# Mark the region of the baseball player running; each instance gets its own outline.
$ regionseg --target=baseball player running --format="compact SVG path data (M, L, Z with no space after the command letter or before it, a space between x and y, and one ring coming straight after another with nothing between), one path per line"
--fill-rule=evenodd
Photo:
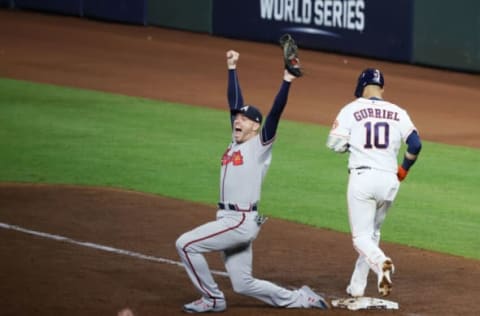
M364 296L369 270L372 269L378 276L378 291L381 296L388 296L392 289L392 275L394 271L393 261L379 248L380 234L380 229L388 210L392 204L399 189L400 181L404 180L410 168L414 164L421 149L421 142L418 133L407 112L398 106L382 99L384 78L380 70L369 68L360 73L354 95L358 98L343 107L336 118L327 140L327 147L338 153L350 152L348 164L349 174L347 197L350 224L354 247L359 254L350 282L347 288L347 293L354 297ZM402 140L408 145L401 165L397 167L397 159Z
M286 105L291 82L296 78L285 69L280 89L262 128L262 115L256 107L244 104L236 70L239 54L235 51L231 50L226 53L228 70L228 100L231 114L232 140L221 158L220 181L220 198L216 219L181 235L176 242L176 248L190 278L194 285L201 294L201 298L191 303L184 305L183 310L189 313L218 312L226 311L227 306L225 296L213 278L203 254L207 252L218 251L222 252L225 266L235 292L253 297L273 306L291 308L328 308L327 302L307 286L294 290L289 290L267 281L257 279L252 276L252 244L265 220L258 212L262 181L270 165L272 154L272 146L281 115Z

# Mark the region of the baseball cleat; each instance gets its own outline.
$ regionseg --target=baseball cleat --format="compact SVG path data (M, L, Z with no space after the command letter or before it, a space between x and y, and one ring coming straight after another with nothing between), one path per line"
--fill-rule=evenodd
M183 311L187 313L197 313L218 312L224 312L226 309L226 304L225 300L222 300L216 299L212 301L202 297L202 298L190 303L183 306Z
M305 307L309 308L329 309L330 307L329 303L321 296L316 293L309 287L305 285L300 288L300 293L305 297L307 306Z
M363 297L364 295L364 291L359 290L355 290L353 286L349 285L346 289L346 293L351 297L355 298L359 297Z
M394 267L393 263L391 259L388 259L384 261L382 268L382 272L378 282L378 290L379 294L383 297L387 296L391 293L392 289L392 282L391 277L394 272Z

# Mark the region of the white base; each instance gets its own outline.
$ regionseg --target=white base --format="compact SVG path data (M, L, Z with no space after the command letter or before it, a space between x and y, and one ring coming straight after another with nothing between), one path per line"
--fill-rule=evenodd
M332 307L337 308L342 308L351 310L370 309L395 309L393 310L399 309L399 304L395 302L383 299L367 297L360 297L356 298L350 298L336 299L331 301Z

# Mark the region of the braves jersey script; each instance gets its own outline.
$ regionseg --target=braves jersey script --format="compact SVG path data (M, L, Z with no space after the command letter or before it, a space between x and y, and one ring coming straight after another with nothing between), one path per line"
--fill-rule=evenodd
M374 98L370 99L363 98L359 98L348 104L340 111L330 132L330 137L340 137L346 139L349 145L349 169L361 167L369 167L375 169L397 173L397 157L402 141L405 142L411 132L416 129L409 116L406 111L396 105L386 101Z
M237 205L242 209L248 209L260 200L261 187L263 179L270 165L272 154L272 142L265 144L262 143L260 133L246 142L239 144L234 141L230 144L223 156L221 163L220 186L220 201Z

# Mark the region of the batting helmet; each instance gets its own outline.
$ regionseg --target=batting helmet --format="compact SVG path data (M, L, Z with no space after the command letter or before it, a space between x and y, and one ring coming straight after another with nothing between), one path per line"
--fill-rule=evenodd
M368 85L377 85L383 88L384 84L384 77L381 71L377 69L371 68L366 68L360 75L358 79L357 84L354 95L357 97L362 97L364 88Z

